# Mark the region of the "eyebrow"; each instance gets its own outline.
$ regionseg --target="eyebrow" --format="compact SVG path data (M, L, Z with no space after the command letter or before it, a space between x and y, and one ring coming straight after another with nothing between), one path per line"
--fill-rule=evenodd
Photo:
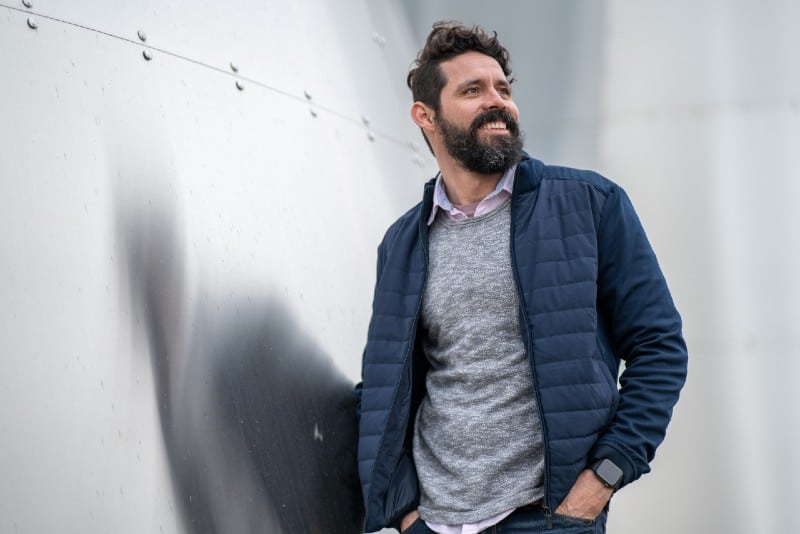
M481 85L482 83L483 82L479 79L471 79L473 80L468 80L461 83L456 86L456 90L460 90L473 85Z
M477 85L479 86L484 84L483 79L474 79L465 81L455 87L457 92L461 90L470 86ZM511 87L511 83L507 80L503 79L498 82L499 85L509 88Z

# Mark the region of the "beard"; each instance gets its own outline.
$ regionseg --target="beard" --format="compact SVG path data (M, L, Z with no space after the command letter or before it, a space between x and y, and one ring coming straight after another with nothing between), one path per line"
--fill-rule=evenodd
M438 126L448 153L466 169L479 174L492 174L505 172L521 159L524 136L519 130L518 124L508 112L501 110L490 110L478 115L472 122L468 129L463 129L440 116L437 120ZM490 135L488 140L483 142L478 139L480 126L493 121L504 121L509 132L509 135Z

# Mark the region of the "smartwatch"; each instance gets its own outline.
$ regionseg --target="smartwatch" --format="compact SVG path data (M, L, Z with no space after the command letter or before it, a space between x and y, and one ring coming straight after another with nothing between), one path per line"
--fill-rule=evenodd
M597 476L606 486L615 490L618 489L623 477L623 471L609 459L601 459L595 463L591 468Z

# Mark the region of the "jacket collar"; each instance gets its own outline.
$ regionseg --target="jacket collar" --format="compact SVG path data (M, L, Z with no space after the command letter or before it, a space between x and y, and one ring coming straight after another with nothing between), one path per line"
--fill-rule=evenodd
M514 191L514 196L516 196L535 190L541 181L542 172L544 165L541 161L533 158L524 151L522 157L517 167L517 171L515 176Z
M514 189L512 195L514 197L527 193L536 189L541 181L542 170L544 166L542 162L531 157L528 153L523 151L522 156L518 164L515 176ZM426 222L429 218L433 207L433 199L436 182L438 174L425 183L423 199L421 207L421 215L420 228L423 232L423 234L427 233Z

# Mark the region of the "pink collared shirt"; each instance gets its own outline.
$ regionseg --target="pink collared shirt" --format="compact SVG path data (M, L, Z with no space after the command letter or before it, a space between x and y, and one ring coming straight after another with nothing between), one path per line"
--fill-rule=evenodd
M503 174L494 190L476 205L459 206L452 204L447 195L441 172L437 177L434 191L432 212L427 222L429 226L433 223L440 208L446 218L457 221L483 215L490 212L501 205L512 194L516 168L516 164Z
M490 212L504 203L512 194L516 168L515 164L504 173L494 190L477 204L460 206L452 204L447 196L444 182L440 173L437 178L434 191L433 206L431 214L427 222L429 226L433 223L439 210L442 211L443 216L451 220L458 221L483 215ZM439 534L476 534L481 531L500 522L515 510L512 509L474 523L455 525L448 525L425 522L430 529Z

